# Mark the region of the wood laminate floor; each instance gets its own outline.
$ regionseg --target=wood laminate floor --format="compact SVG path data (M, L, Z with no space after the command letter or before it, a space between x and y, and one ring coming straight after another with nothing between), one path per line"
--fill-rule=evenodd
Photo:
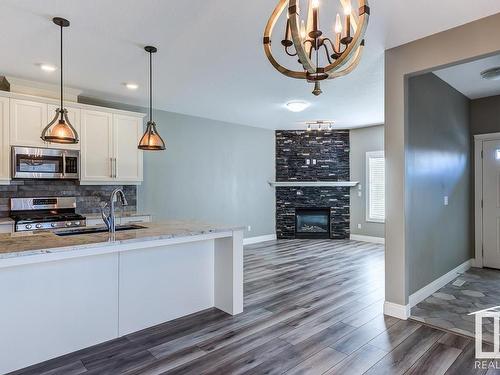
M30 367L14 373L43 375L110 374L288 374L463 374L486 373L486 370L474 370L474 346L472 340L428 327L412 321L403 321L382 315L384 291L384 254L382 245L351 241L307 240L290 240L269 242L245 247L245 310L243 314L233 317L214 309L204 311Z

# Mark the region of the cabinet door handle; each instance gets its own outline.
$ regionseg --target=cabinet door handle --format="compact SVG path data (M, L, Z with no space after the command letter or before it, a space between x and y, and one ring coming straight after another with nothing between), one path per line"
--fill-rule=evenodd
M113 166L113 159L111 156L110 161L110 168L111 172L110 177L113 178L114 176L113 169L114 171Z
M118 159L114 158L114 178L118 177L117 176L117 160Z

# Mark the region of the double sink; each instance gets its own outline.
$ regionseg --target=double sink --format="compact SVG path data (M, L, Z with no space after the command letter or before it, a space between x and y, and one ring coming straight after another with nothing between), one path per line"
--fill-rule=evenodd
M80 228L68 230L54 231L57 236L69 236L87 234L104 233L109 231L107 227L91 227L87 228ZM115 229L116 232L120 231L135 230L148 228L142 225L132 224L125 224L123 225L117 225Z

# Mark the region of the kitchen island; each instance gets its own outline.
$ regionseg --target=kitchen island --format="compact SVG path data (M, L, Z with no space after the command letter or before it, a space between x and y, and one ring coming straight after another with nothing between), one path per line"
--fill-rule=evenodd
M0 373L4 373L87 347L208 308L214 307L233 315L243 312L243 227L217 226L192 222L172 221L160 224L144 223L144 228L118 232L112 236L108 233L59 236L51 232L0 234L0 333Z

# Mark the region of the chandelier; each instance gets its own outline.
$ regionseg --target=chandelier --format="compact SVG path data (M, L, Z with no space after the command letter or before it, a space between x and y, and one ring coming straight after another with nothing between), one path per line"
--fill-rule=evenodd
M322 93L320 82L327 79L332 79L346 75L353 71L359 63L364 46L364 37L368 23L370 11L367 0L358 0L358 12L353 11L351 0L339 0L343 10L343 18L338 12L333 23L333 38L327 37L320 28L320 0L308 0L307 19L301 17L299 5L300 0L279 0L278 4L274 10L266 26L263 39L265 54L273 66L281 73L291 78L302 79L314 84L313 94L317 96ZM284 12L287 8L287 14L285 33L281 45L286 55L297 59L301 70L291 70L280 64L272 52L271 40L274 29L280 17Z

